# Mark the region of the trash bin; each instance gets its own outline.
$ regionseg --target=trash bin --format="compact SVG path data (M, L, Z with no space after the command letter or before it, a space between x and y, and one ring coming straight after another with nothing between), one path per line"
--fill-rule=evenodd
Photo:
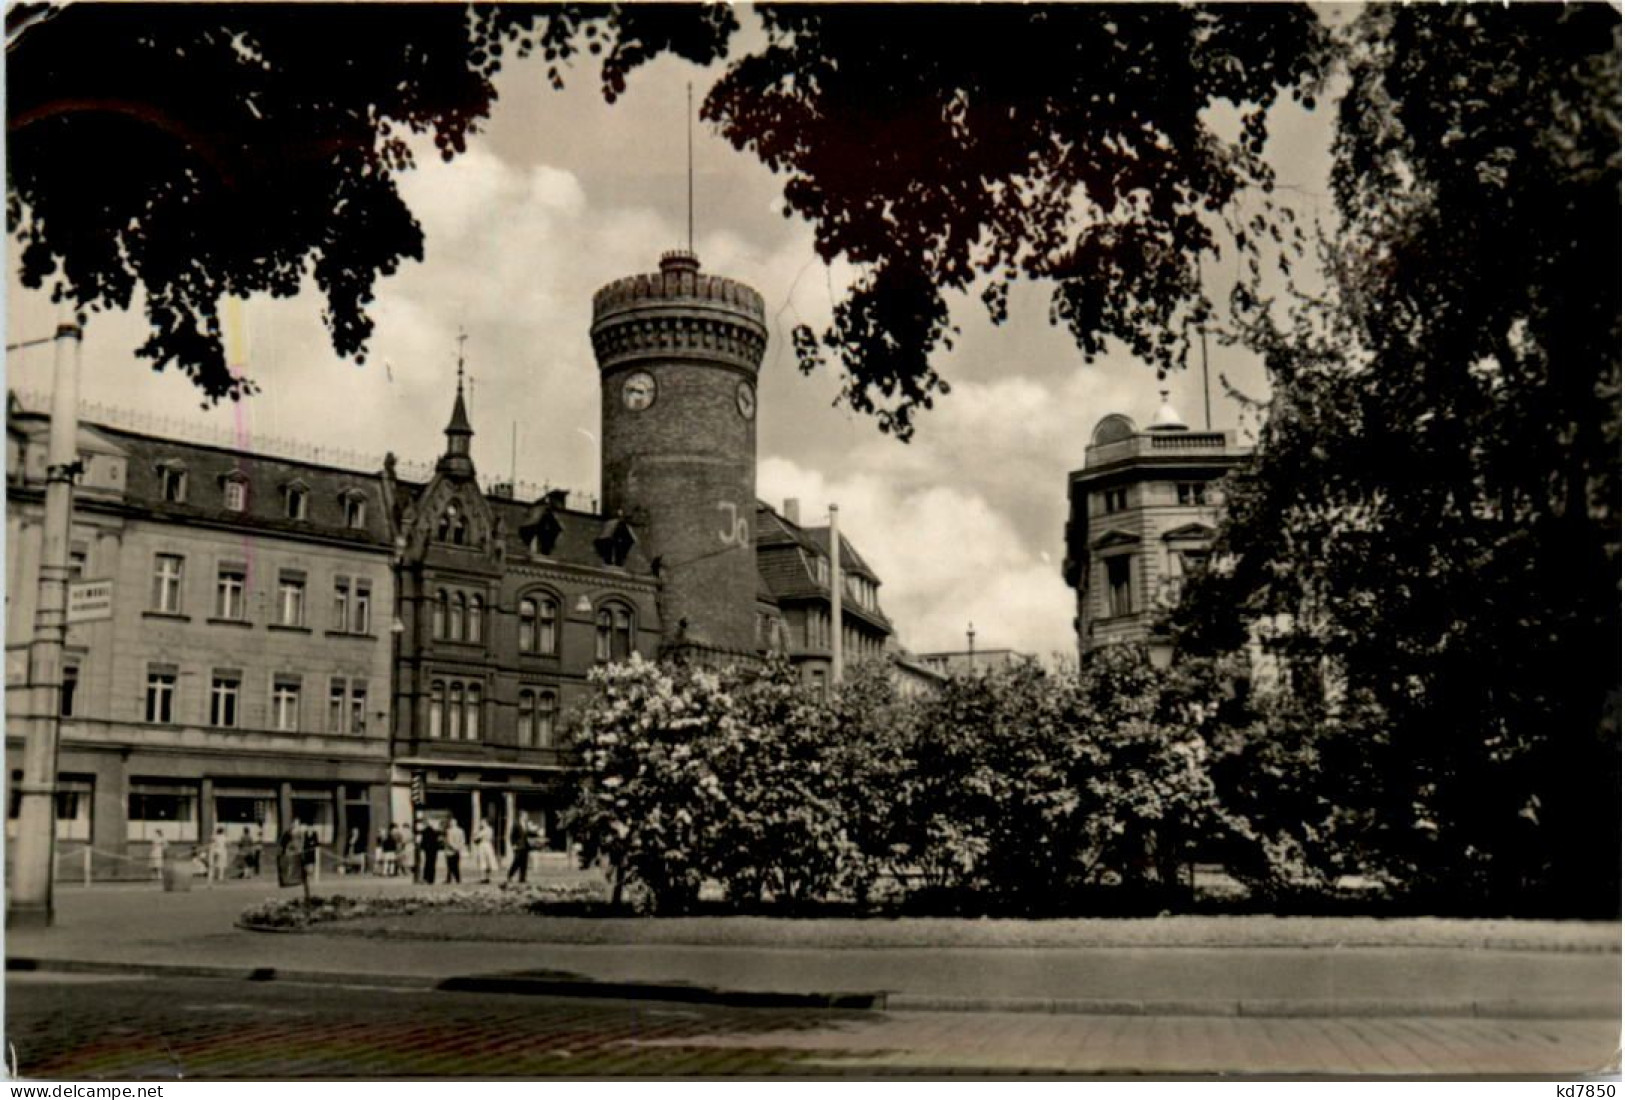
M167 892L182 892L191 890L193 875L193 861L189 855L166 853L162 869L163 890Z

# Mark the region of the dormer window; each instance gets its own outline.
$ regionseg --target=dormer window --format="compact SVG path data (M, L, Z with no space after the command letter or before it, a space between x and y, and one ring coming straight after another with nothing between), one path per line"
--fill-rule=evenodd
M234 473L226 476L223 483L223 504L226 510L234 512L241 512L246 511L248 478L239 473Z
M341 498L345 521L345 526L350 529L360 530L366 528L366 499L362 493L352 490L344 493Z
M614 567L623 567L636 540L630 526L624 519L617 518L607 522L594 543L602 561L607 565Z
M160 494L161 500L166 503L181 503L186 501L187 475L184 467L174 463L167 463L159 466L158 470Z
M297 521L305 521L308 517L309 488L301 482L294 482L285 487L286 519Z

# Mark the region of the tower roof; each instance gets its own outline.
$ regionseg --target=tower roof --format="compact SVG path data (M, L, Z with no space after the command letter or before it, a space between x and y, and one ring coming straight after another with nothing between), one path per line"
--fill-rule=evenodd
M1160 432L1189 431L1188 427L1168 400L1168 390L1161 391L1162 403L1147 430L1153 432Z

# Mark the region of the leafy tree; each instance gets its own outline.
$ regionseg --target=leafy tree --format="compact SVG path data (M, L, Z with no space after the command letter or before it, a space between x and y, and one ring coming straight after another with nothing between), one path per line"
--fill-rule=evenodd
M953 341L945 294L984 283L991 317L1003 319L1009 283L1021 276L1053 281L1052 321L1066 324L1087 357L1099 355L1112 337L1164 370L1179 362L1188 323L1205 312L1195 259L1217 247L1219 227L1245 250L1279 227L1237 214L1237 195L1268 193L1274 181L1263 155L1266 110L1284 93L1307 99L1326 59L1327 36L1313 10L1305 5L784 5L763 7L767 46L733 63L702 108L732 142L786 175L786 212L812 221L819 255L828 262L844 256L861 271L856 287L836 306L834 327L820 336L803 327L794 336L803 370L832 350L845 370L845 400L906 440L913 433L914 413L948 390L929 357ZM1228 111L1237 119L1234 134L1215 121Z
M1327 772L1324 796L1362 821L1358 850L1368 869L1440 904L1506 909L1541 902L1569 911L1616 912L1618 903L1619 701L1619 12L1607 6L1446 6L1369 8L1348 32L1348 90L1340 104L1333 185L1340 219L1325 247L1334 293L1277 325L1264 302L1248 313L1250 341L1265 355L1275 391L1255 466L1234 483L1223 546L1234 568L1213 578L1205 607L1233 609L1231 646L1249 621L1289 668L1329 670L1344 703L1325 720L1346 733L1367 730L1365 769Z
M836 796L850 846L844 873L844 886L861 906L870 901L882 877L904 871L908 850L904 837L915 793L910 752L916 708L901 696L886 661L862 661L854 663L829 696L831 766L837 779Z
M310 277L325 297L324 315L336 353L362 361L373 326L366 313L376 280L424 254L421 228L396 191L396 176L413 164L408 135L427 133L447 160L463 151L496 99L492 79L506 58L540 52L556 85L566 62L583 52L598 56L605 97L617 96L630 69L665 50L702 63L717 57L736 23L726 5L508 5L92 4L53 6L24 3L7 11L7 218L25 287L47 287L82 311L127 308L140 289L151 333L137 354L187 373L209 399L239 396L250 384L232 376L225 360L218 311L221 295L294 295Z

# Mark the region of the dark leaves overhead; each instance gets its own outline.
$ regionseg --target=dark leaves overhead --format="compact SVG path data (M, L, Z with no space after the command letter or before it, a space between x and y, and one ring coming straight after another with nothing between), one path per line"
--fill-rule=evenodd
M59 8L22 4L7 11L8 227L17 242L21 278L28 287L48 287L83 310L125 308L141 288L152 332L138 354L187 372L209 398L238 395L247 385L226 364L217 309L221 295L294 295L308 276L326 297L325 316L336 352L362 360L373 325L366 312L377 278L422 255L422 230L396 191L395 174L413 163L406 137L426 134L448 160L462 151L495 100L491 81L506 54L541 54L556 85L566 62L583 50L599 57L605 95L618 95L629 70L663 50L703 62L715 57L736 24L723 6L554 6L187 4L88 4Z
M805 370L818 361L822 347L837 351L847 373L846 397L859 411L880 411L882 427L908 437L914 412L946 388L929 362L951 338L944 293L991 280L986 296L994 319L1002 319L1002 283L1024 275L1055 281L1052 319L1067 324L1086 356L1094 357L1112 337L1163 369L1174 365L1188 311L1203 309L1195 266L1243 188L1269 189L1272 177L1261 157L1265 109L1284 92L1307 97L1328 58L1326 34L1307 6L1190 7L1162 5L902 5L768 6L768 46L733 65L703 107L732 142L784 174L789 208L813 222L818 252L827 262L844 257L861 272L853 293L837 307L834 327L817 342L804 332L796 340ZM1228 113L1237 126L1214 123Z

